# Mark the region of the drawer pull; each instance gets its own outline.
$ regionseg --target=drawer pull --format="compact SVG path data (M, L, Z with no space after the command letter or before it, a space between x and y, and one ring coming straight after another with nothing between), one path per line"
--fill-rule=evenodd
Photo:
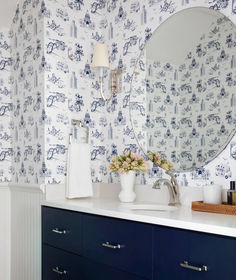
M113 245L108 242L105 243L102 243L102 246L105 247L113 249L120 249L125 246L119 244L115 245Z
M67 271L66 270L60 271L58 267L54 268L53 267L52 271L60 275L66 275L67 273Z
M60 230L57 228L53 229L52 228L52 232L59 234L65 234L68 232L65 230Z
M185 261L183 262L185 263L180 263L180 265L181 267L197 271L201 272L202 271L206 271L208 270L207 266L203 265L202 267L193 266L187 263L189 262Z

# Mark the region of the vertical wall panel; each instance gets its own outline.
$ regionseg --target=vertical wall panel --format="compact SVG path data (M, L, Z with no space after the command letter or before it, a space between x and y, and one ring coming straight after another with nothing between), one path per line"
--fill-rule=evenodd
M41 280L41 222L40 201L42 198L42 194L39 187L33 186L11 186L11 257L11 280Z
M3 280L10 280L10 192L8 187L0 185L0 279Z

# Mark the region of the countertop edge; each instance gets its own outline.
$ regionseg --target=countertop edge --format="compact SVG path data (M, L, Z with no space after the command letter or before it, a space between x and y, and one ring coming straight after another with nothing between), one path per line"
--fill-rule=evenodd
M101 209L95 207L91 208L78 205L76 206L57 201L41 201L41 205L51 207L78 212L97 215L114 218L122 219L131 221L138 222L146 223L155 225L171 227L175 228L195 231L225 236L232 237L236 237L236 228L227 227L225 226L213 225L199 222L195 222L179 220L176 219L158 217L154 217L146 215L139 213L138 215L133 213L121 212L114 210Z

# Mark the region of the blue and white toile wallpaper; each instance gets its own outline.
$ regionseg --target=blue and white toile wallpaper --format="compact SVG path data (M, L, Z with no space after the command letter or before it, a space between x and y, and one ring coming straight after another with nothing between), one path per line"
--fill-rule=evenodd
M34 183L39 184L44 182L44 170L43 166L44 160L44 140L45 136L44 129L45 121L44 98L44 68L43 63L44 43L44 16L45 10L43 2L35 0L33 1L24 1L17 6L13 21L11 30L12 62L11 74L12 86L12 100L13 108L11 117L12 121L12 144L13 149L12 164L12 181L16 183Z
M97 42L103 42L104 19L103 14L93 12L93 2L79 1L58 1L52 0L46 2L47 11L45 14L45 36L44 40L45 54L45 97L45 150L45 168L46 166L45 178L47 183L59 183L64 182L66 171L66 156L68 141L68 137L71 127L70 122L72 118L84 121L84 125L89 126L90 130L92 169L93 178L94 182L99 182L103 180L103 174L105 170L105 162L107 119L104 103L99 97L97 80L95 74L91 69L90 65L93 46Z
M10 77L11 73L11 67L12 61L10 53L11 49L10 44L10 35L8 30L0 30L0 183L8 183L11 179L11 160L13 152L12 146L11 129L11 124L10 120L12 111L11 90L11 81Z
M91 156L92 164L92 176L94 182L115 182L119 179L116 174L111 174L108 170L108 163L112 156L125 150L140 152L132 130L129 114L129 105L130 85L135 64L138 57L146 42L150 38L153 31L167 18L177 11L192 6L205 6L211 8L218 9L236 23L236 10L233 1L207 0L160 1L152 0L138 1L116 0L95 0L91 1L77 0L29 0L20 2L17 8L12 27L12 84L12 99L13 107L12 114L13 159L11 169L13 182L26 183L64 183L66 172L66 155L70 118L80 119L90 127ZM107 106L99 97L97 78L99 76L90 68L93 46L96 42L105 42L109 45L111 66L122 68L123 72L123 93L116 96ZM181 174L179 178L180 183L185 186L194 184L194 179L203 178L217 181L235 177L235 162L236 138L234 138L226 150L214 161L203 169L196 172ZM151 183L163 173L150 165L151 169L148 174L137 177L137 183ZM8 176L9 168L4 160L1 178Z

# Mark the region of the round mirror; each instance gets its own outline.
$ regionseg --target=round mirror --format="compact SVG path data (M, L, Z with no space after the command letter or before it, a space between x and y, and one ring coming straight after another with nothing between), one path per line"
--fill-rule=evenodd
M130 99L130 112L134 133L139 144L145 153L158 152L169 160L173 162L175 171L180 172L190 171L203 166L213 160L226 146L235 133L236 120L236 27L232 22L219 12L206 8L200 7L198 8L190 8L177 13L160 25L147 43L137 63L133 77Z

